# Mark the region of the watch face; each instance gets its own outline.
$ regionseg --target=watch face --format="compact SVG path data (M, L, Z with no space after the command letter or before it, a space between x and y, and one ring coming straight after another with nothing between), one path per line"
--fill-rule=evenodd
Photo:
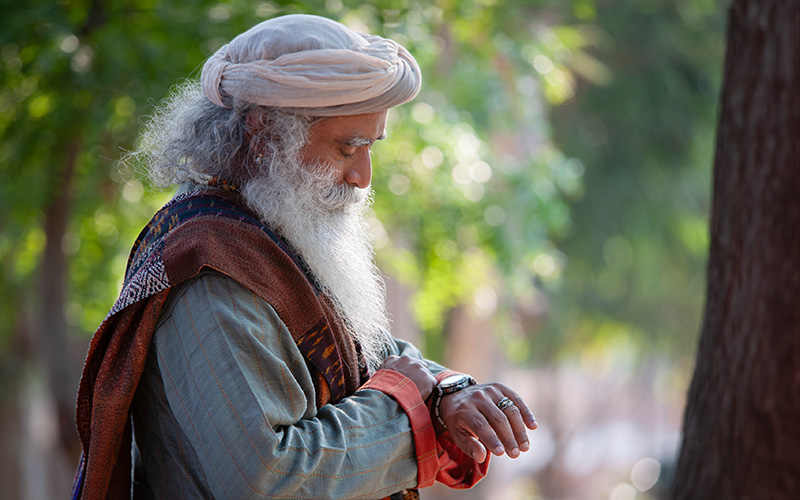
M458 374L447 377L440 382L437 387L438 394L447 394L456 392L467 387L476 382L468 375Z
M440 382L440 385L447 387L457 386L462 383L466 383L466 379L468 379L468 376L459 374L453 375L447 377Z

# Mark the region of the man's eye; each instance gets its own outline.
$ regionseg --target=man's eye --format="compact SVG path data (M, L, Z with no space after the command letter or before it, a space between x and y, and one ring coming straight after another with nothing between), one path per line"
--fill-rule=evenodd
M354 155L356 150L355 148L343 148L339 150L344 158L350 157Z

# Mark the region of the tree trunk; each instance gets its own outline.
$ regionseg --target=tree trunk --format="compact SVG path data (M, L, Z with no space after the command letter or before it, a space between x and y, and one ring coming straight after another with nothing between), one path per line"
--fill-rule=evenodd
M729 14L725 68L714 170L714 184L706 311L684 421L684 437L672 492L675 499L799 499L800 495L800 47L800 2L776 0L734 0Z
M15 385L11 389L7 389L2 396L0 407L0 461L3 465L0 469L0 484L2 484L2 493L0 497L12 499L17 498L22 498L21 487L22 468L20 463L22 444L20 438L23 426L21 421L17 390Z
M66 297L68 274L68 263L62 248L62 243L67 227L72 199L71 192L78 154L80 150L79 141L74 141L67 149L65 167L52 202L48 207L45 216L44 228L46 241L41 267L41 311L37 338L39 351L46 370L48 383L55 402L59 427L59 441L67 456L73 459L80 449L75 423L74 408L79 374L72 365L71 348L68 327L64 311Z

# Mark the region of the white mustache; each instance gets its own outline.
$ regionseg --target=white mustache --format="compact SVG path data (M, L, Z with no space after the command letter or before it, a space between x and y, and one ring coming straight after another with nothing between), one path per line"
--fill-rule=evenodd
M336 211L344 209L349 206L356 205L360 205L366 202L370 197L372 192L370 188L360 188L344 184L335 184L329 188L328 192L320 196L320 202L324 208L332 211Z

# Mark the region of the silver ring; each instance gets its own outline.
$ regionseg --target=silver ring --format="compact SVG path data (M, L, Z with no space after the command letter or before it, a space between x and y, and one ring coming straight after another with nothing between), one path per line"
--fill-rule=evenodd
M507 397L503 397L497 404L497 407L502 411L515 405L513 401Z

